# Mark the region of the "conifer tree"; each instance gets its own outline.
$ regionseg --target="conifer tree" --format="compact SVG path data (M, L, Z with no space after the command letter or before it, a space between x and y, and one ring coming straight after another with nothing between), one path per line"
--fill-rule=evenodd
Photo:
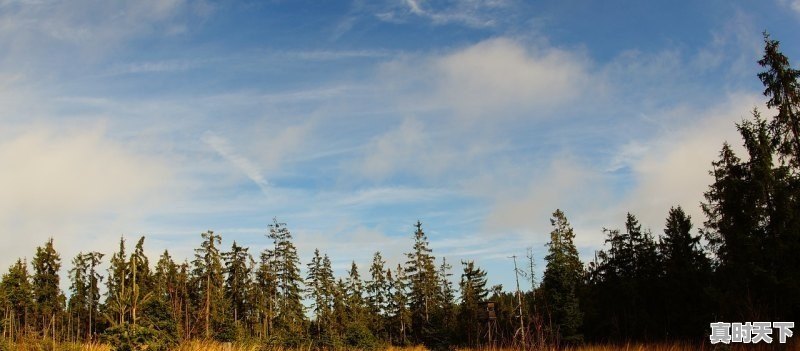
M73 268L68 271L69 277L71 283L70 288L70 297L68 303L68 308L70 316L70 320L75 320L70 322L70 328L74 323L75 334L81 338L85 337L88 330L88 283L86 277L88 269L88 264L83 253L79 253L72 261Z
M550 329L552 337L568 342L579 342L583 339L579 329L582 323L582 314L580 310L578 298L578 289L581 282L583 269L574 241L575 235L564 213L560 210L556 210L551 219L552 230L548 247L548 255L544 258L547 262L542 282L542 287L551 322Z
M437 275L435 264L435 257L431 255L432 250L429 247L428 238L422 229L422 225L419 221L415 224L416 229L414 233L414 243L412 251L406 254L408 259L405 269L409 285L409 305L412 319L411 328L417 341L422 341L430 326L430 318L432 310L437 306L437 300L439 288L439 281Z
M469 345L474 346L478 344L480 335L480 324L479 316L480 304L485 301L488 295L486 275L486 272L477 267L473 261L461 261L463 269L459 285L461 299L459 313L459 329L461 332L461 338Z
M371 279L366 282L365 288L367 296L367 302L370 324L373 334L378 335L384 334L385 330L385 319L389 298L388 294L389 286L386 277L385 263L379 251L374 253L372 263L370 267L370 273Z
M105 306L106 315L110 322L120 325L125 323L128 312L129 304L129 292L126 287L128 285L127 278L129 275L129 268L128 261L125 250L125 239L120 237L119 251L113 254L110 260L110 265L108 269L108 278L106 282L107 286Z
M792 68L787 57L781 52L779 42L770 38L769 34L764 32L764 57L757 62L767 70L759 73L758 77L762 82L765 88L764 95L769 98L766 105L771 108L777 108L778 112L770 124L772 140L778 145L777 151L784 157L789 158L794 167L800 167L800 84L798 80L800 76L800 70Z
M294 338L301 337L305 328L304 307L302 303L302 280L299 267L300 263L296 249L292 241L292 236L285 223L279 223L277 219L273 219L273 224L270 224L268 238L273 240L274 248L270 254L275 268L277 287L277 307L276 324L286 332L284 336Z
M33 291L28 270L27 264L23 259L18 259L15 264L9 267L8 273L4 274L0 283L0 290L4 298L5 305L3 306L6 316L4 326L9 338L13 340L17 337L24 336L31 322L31 318L33 311Z
M351 267L348 271L348 275L346 283L346 294L347 298L348 314L350 318L349 324L351 325L366 326L366 307L363 292L363 284L356 264L353 260Z
M248 252L248 248L244 248L237 245L234 241L230 252L224 253L226 279L225 288L225 295L230 302L232 310L234 322L238 325L239 321L246 318L246 314L249 310L248 294L251 283L251 272L248 264L252 259Z
M151 297L152 281L149 265L149 261L144 252L143 246L145 238L143 235L137 242L132 253L128 264L129 266L127 282L130 282L130 299L131 323L135 326L138 322L140 306L148 301Z
M315 317L313 329L317 338L322 338L323 332L323 328L327 329L330 323L330 296L326 286L325 275L323 264L323 259L318 249L315 249L313 258L308 265L308 272L306 280L307 293L307 297L311 302L311 309Z
M171 313L174 319L180 322L182 318L181 310L183 305L180 300L179 295L180 284L179 279L179 267L174 261L166 249L160 257L156 265L153 277L154 284L153 289L155 298L166 302L170 307Z
M259 333L262 338L266 338L273 335L273 325L277 310L276 303L278 295L277 284L277 275L275 268L274 257L271 250L266 250L261 254L259 263L255 274L253 294L253 300L259 319L260 329Z
M409 343L408 336L409 330L411 326L411 312L408 306L408 297L407 293L408 279L403 268L398 264L395 270L396 274L394 278L392 278L391 270L387 271L387 280L391 286L389 308L390 319L394 336L394 343L402 345Z
M221 236L210 230L201 234L203 241L200 248L195 249L195 259L193 263L194 268L193 275L196 282L195 285L200 293L198 304L203 309L199 311L202 315L204 335L204 338L219 337L223 326L226 306L224 298L224 292L223 288L224 282L222 262L221 256L218 248L221 242Z
M704 290L710 277L711 269L709 261L702 249L700 242L701 235L693 236L691 232L693 226L690 218L679 205L670 209L666 222L664 233L660 240L659 251L663 260L664 273L663 282L658 286L663 289L665 322L664 329L669 330L671 336L681 338L697 337L701 335L700 331L709 319L709 306L712 305Z
M55 339L54 331L56 328L57 319L63 311L65 297L61 292L59 286L59 271L61 267L61 262L60 255L55 251L52 238L45 243L44 247L37 247L33 262L33 276L32 283L34 302L35 302L34 309L36 313L38 330L42 331L44 335Z

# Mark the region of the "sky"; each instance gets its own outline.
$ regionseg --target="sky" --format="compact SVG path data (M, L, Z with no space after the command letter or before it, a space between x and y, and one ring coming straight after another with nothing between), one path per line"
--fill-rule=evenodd
M683 206L698 229L705 219L699 206L711 179L707 172L725 140L741 151L736 125L756 107L769 114L757 75L765 30L780 41L787 56L800 59L800 1L653 1L379 0L374 1L0 0L0 238L0 267L7 267L19 257L31 259L36 248L52 236L66 271L77 252L100 251L110 255L122 236L131 246L142 234L152 263L165 248L179 261L190 260L206 229L221 233L226 249L234 240L255 255L270 245L265 235L274 218L289 225L305 267L315 247L330 255L340 276L355 260L365 277L373 252L380 251L392 267L411 249L414 222L421 221L436 258L447 257L457 281L463 260L473 260L489 272L489 284L514 287L513 254L523 259L531 247L541 277L552 212L563 209L574 228L581 257L587 263L604 244L603 228L620 228L629 211L658 236L671 206Z

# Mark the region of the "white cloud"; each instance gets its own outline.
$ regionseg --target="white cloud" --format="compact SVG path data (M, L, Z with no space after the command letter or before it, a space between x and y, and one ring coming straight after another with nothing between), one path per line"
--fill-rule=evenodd
M555 106L569 102L580 97L590 80L585 62L575 53L554 48L536 48L529 50L517 42L503 37L482 42L436 60L436 67L441 79L438 85L438 94L462 115L479 114L488 114L484 118L489 118L489 113L513 110L530 109Z
M513 117L538 118L553 115L555 110L585 97L585 93L590 91L595 95L602 94L602 84L591 75L589 62L578 52L556 48L543 43L529 46L510 38L501 37L487 40L448 53L425 56L405 56L383 65L381 73L387 89L406 98L400 104L432 109L446 109L462 121L483 119L487 121Z
M379 19L389 22L401 22L412 16L425 19L436 25L457 24L474 28L484 28L496 26L512 14L511 10L515 4L511 1L495 0L470 0L448 1L405 0L400 2L391 2L391 5L381 8L376 15Z
M201 139L223 158L231 163L254 183L256 184L265 195L269 195L269 184L262 174L261 169L247 158L236 152L230 145L227 140L210 131L206 131Z
M359 167L361 173L369 178L376 179L386 178L397 173L419 175L430 177L440 175L447 170L456 159L457 155L444 143L430 135L425 125L414 119L405 119L396 129L392 129L385 133L373 139L365 148L366 154Z
M10 264L16 257L33 255L35 246L42 244L48 237L54 237L59 248L65 248L62 258L66 261L79 250L106 249L115 236L121 234L122 223L131 221L155 210L158 204L174 196L169 190L172 174L161 159L134 154L124 146L105 137L102 128L66 130L37 127L31 127L22 133L4 136L0 144L0 164L4 170L0 174L0 232L6 239L0 250L0 265Z
M630 211L639 216L642 223L660 231L670 207L680 205L694 220L695 227L699 227L704 219L700 206L704 193L714 180L708 173L711 168L711 162L718 159L718 154L724 141L729 142L735 150L741 150L741 138L734 124L745 118L749 118L753 107L758 106L761 111L767 111L763 105L763 98L757 95L734 94L716 105L705 109L692 109L678 108L658 118L666 124L678 122L676 126L649 140L637 142L648 146L632 158L629 165L634 176L635 186L629 197L623 204ZM692 116L691 120L687 120L685 116ZM626 147L620 153L626 153Z

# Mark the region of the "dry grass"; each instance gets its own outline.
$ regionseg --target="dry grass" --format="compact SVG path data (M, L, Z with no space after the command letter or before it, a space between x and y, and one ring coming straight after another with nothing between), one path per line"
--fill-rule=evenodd
M459 348L455 351L604 351L723 351L756 350L777 350L800 351L800 342L796 342L792 345L768 344L753 345L743 344L719 345L711 345L680 343L651 343L647 344L633 343L621 345L589 345L560 348L528 349L507 347L495 348ZM224 343L196 340L183 343L174 349L174 351L311 351L311 347L290 349L278 347L265 349L262 345L254 343ZM0 351L10 350L27 351L42 351L53 350L51 343L39 342L24 342L12 345L0 343ZM55 351L112 351L111 346L97 343L85 344L63 343L56 346ZM422 346L400 347L390 346L384 351L429 351Z
M644 344L640 343L614 344L603 344L585 345L572 347L528 349L507 347L499 348L457 349L457 351L520 351L524 350L529 351L730 351L759 350L777 350L800 351L800 341L789 345L785 344L761 344L755 345L749 344L711 345L703 344L674 342L676 343L652 343Z

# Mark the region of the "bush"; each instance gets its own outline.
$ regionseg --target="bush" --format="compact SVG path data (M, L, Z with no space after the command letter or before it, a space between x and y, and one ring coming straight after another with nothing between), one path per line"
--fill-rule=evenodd
M167 333L148 327L138 325L134 326L128 323L112 327L106 330L102 337L103 342L108 344L113 345L113 350L120 351L138 351L142 350L155 351L166 351L176 344L175 340Z

